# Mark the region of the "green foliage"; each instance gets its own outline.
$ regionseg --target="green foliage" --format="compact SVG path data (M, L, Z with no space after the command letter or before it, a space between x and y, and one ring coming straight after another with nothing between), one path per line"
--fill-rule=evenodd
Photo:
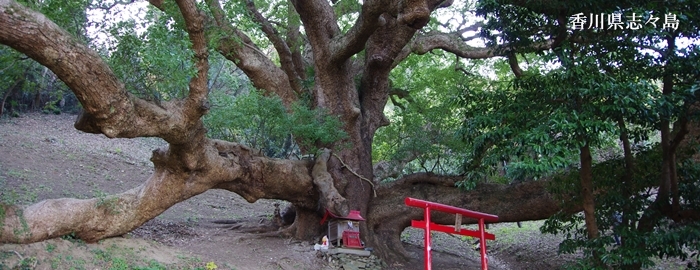
M259 24L254 21L251 14L246 7L246 1L227 1L222 3L224 10L229 18L235 18L237 27L247 30L247 34L258 47L263 48L272 46L271 42L266 38ZM268 20L280 22L287 22L287 5L292 3L282 2L254 1L258 11ZM280 33L286 33L287 31L283 24L275 25L276 30Z
M94 254L94 260L96 264L107 266L109 270L164 270L169 268L154 260L149 260L145 266L143 261L132 259L137 256L131 248L124 248L114 244L104 249L97 248L90 251Z
M311 109L307 106L297 102L293 104L291 109L292 113L286 116L288 123L286 128L296 138L299 145L302 149L308 149L313 153L317 145L326 147L337 141L344 139L347 135L342 130L342 123L338 118L328 114L325 110L319 109Z
M46 250L48 253L52 253L55 250L56 246L55 244L51 243L47 243L46 246Z
M486 22L481 31L481 35L487 39L489 45L493 45L505 43L515 46L527 46L533 43L547 40L551 34L557 33L556 15L544 15L540 13L532 11L520 6L512 5L504 5L496 0L483 0L478 2L476 14L485 18ZM567 6L571 5L572 10L576 10L576 4L567 2ZM531 3L532 7L538 5L540 2ZM544 1L541 5L547 5Z
M108 213L113 215L119 213L118 205L119 199L117 196L111 196L102 191L98 190L93 190L93 192L97 201L95 204L96 209L97 208L101 208L105 209Z
M653 257L664 258L674 257L684 260L689 259L700 246L700 223L694 222L679 224L665 218L659 218L653 221L656 229L651 232L642 232L637 229L637 225L643 217L643 211L652 206L655 189L650 188L660 176L658 168L661 158L659 151L649 150L636 155L638 164L634 179L630 184L619 181L624 171L624 164L619 160L611 160L594 167L595 185L606 192L596 195L596 214L600 237L594 240L587 239L582 215L558 215L548 219L541 229L544 233L563 234L567 239L561 243L559 251L563 253L573 253L582 249L587 256L577 265L571 266L572 269L594 269L596 263L592 256L593 250L599 254L602 262L608 266L619 269L633 265L640 265L646 268L654 266ZM683 202L683 209L698 209L696 199L700 195L700 190L697 186L700 167L690 160L686 160L680 168L683 198L689 198ZM577 193L577 174L572 174L553 185L553 192L564 194L564 192ZM623 245L614 247L613 234L620 235ZM614 214L621 214L621 222L616 222Z
M141 270L164 270L168 269L167 267L154 260L150 260L148 266L142 267L134 267L130 269Z
M658 149L648 150L650 135L660 128L679 119L695 99L698 82L698 37L700 32L697 9L699 1L629 1L625 2L565 1L558 6L547 3L529 3L527 8L490 1L479 1L477 13L488 20L482 31L492 45L502 45L506 48L532 45L566 33L569 38L552 51L523 56L528 60L523 75L510 83L491 83L486 87L465 90L463 102L467 112L462 132L473 150L482 153L483 159L477 168L484 173L471 173L479 178L500 161L509 161L507 177L530 179L550 175L553 170L570 168L565 175L554 179L552 191L573 199L573 203L581 205L579 174L573 169L578 166L574 159L579 147L589 144L598 154L594 170L595 208L600 238L588 239L583 215L558 215L550 218L542 228L545 232L562 234L568 239L560 245L560 252L571 253L583 250L584 260L570 267L577 269L647 267L653 265L653 258L675 257L685 259L688 250L697 251L697 224L675 222L658 213L654 205L660 174L661 157ZM579 12L586 14L637 13L644 21L653 15L677 14L680 22L677 30L648 27L639 30L623 29L567 29L565 18ZM680 184L682 209L694 209L698 180L686 162L678 170L686 184ZM618 152L618 139L624 130L628 133L631 142L644 148L634 150L635 164L633 172L628 174L619 154L603 157L603 152ZM495 69L500 80L505 78L497 72L509 68L505 61ZM669 48L669 42L674 39L677 46L683 38L689 45ZM615 233L623 239L622 246L612 246ZM653 231L640 230L642 222ZM621 215L621 225L612 216ZM623 180L632 175L632 180Z
M193 53L190 49L191 44L186 33L173 18L154 8L150 8L145 18L146 22L139 24L133 19L116 22L107 29L113 38L106 48L109 55L107 60L115 73L122 81L130 92L140 97L158 102L175 98L184 98L187 94L189 80L194 76L195 72L192 60ZM138 29L145 29L142 33Z
M343 32L349 30L353 25L361 9L361 2L357 0L339 0L341 1L336 1L333 7L335 14L338 14L338 24Z
M16 267L12 269L25 270L30 270L35 268L38 262L38 259L34 256L28 256L30 257L22 258L22 259Z
M61 110L55 104L51 103L50 103L46 105L45 105L42 110L42 113L47 114L57 114L55 115L61 114Z
M411 56L391 72L392 92L390 101L385 112L392 124L378 130L375 136L373 146L373 162L385 160L399 160L407 163L402 173L410 173L419 171L452 174L462 173L461 163L466 157L463 151L464 144L456 131L460 125L459 116L463 110L456 101L460 93L458 86L462 75L450 65L448 55L438 53L438 57Z
M71 233L64 235L60 237L61 239L66 240L73 243L84 244L85 244L85 242L76 236L75 232L71 232Z
M475 189L479 181L474 179L482 179L486 177L486 176L482 174L478 174L478 172L473 171L469 171L466 177L466 180L460 181L456 183L456 187L461 188L461 189L466 191Z
M212 99L213 107L211 111L204 119L211 137L240 142L260 150L265 154L272 157L285 157L290 155L299 148L313 154L318 147L328 147L347 136L342 130L342 123L338 118L320 109L311 109L299 102L293 104L288 112L281 100L277 97L267 97L256 91L252 91L247 94L237 97L233 97L224 93L214 93Z
M88 20L86 10L91 1L85 0L70 0L66 1L58 0L33 1L29 0L20 0L19 2L29 7L42 13L62 28L75 36L76 38L85 39L86 28Z
M31 59L25 59L21 54L6 47L0 45L0 103L6 94L8 98L5 104L1 104L11 116L19 116L20 112L35 111L41 111L47 113L59 114L63 111L73 111L77 110L77 100L75 97L62 82L57 80L54 74L47 69Z
M20 112L33 111L40 111L47 113L59 114L63 111L77 111L77 99L62 82L58 80L53 73L33 60L27 59L21 54L4 46L0 46L0 99L8 94L7 103L0 106L5 106L11 116L19 116ZM42 13L71 34L78 40L87 41L86 34L87 19L86 10L88 2L83 0L69 1L48 0L46 1L19 1L22 3Z

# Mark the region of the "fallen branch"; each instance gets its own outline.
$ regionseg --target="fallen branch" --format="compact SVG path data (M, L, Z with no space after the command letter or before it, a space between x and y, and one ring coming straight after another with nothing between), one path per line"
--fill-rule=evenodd
M24 260L23 256L21 256L21 254L14 250L11 250L11 252L12 252L19 257L20 261L20 262Z

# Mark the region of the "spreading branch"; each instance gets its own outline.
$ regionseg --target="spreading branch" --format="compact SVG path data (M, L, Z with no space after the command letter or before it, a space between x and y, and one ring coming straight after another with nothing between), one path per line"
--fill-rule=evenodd
M222 31L215 34L225 34L218 38L217 49L226 59L230 60L248 76L255 87L276 95L280 97L286 105L289 105L298 99L293 87L290 83L290 79L286 72L277 66L264 54L260 50L254 43L251 38L234 26L227 17L218 0L207 0L206 2L213 16L213 23Z
M513 73L514 73L515 77L521 77L523 74L523 72L519 65L517 58L517 57L514 52L512 52L507 55L509 66L510 66Z
M177 0L177 3L185 21L186 29L191 42L194 53L194 60L197 73L190 81L189 86L189 93L185 102L184 115L188 116L187 121L191 123L197 122L209 109L209 105L207 101L208 87L208 73L209 69L207 40L204 31L204 16L199 11L194 1Z
M295 92L300 93L301 91L301 85L300 76L297 72L294 61L292 56L292 52L287 43L284 41L270 21L261 14L256 7L254 1L250 0L246 0L246 6L248 10L252 15L254 21L261 25L263 32L272 43L276 50L280 59L280 64L282 69L287 75L291 86Z
M508 45L502 45L491 47L474 47L466 44L459 35L448 33L437 32L433 31L426 34L417 36L408 44L404 47L401 53L396 59L393 65L397 65L412 53L420 55L424 54L436 49L440 49L454 54L460 57L468 59L484 59L507 55L514 52L523 53L546 50L552 48L555 43L555 40L550 40L531 44L526 47L514 48Z
M374 0L364 2L364 3L358 17L352 27L345 34L334 39L331 44L331 50L335 52L335 53L332 59L333 62L342 62L364 49L366 42L378 27L386 23L385 21L380 19L380 15L384 12L386 3L388 1Z
M322 0L294 0L292 2L303 23L305 32L313 49L314 57L317 61L320 60L328 61L333 58L334 53L329 45L334 37L338 36L340 32L333 10L328 1Z

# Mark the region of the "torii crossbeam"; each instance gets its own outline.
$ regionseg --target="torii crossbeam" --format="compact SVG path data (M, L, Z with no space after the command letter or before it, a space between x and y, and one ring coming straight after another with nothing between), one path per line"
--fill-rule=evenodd
M425 246L424 250L425 264L425 270L432 270L432 265L430 231L433 230L452 234L456 234L474 237L478 237L480 240L482 270L488 270L488 262L486 256L486 240L495 240L495 235L485 232L485 221L494 222L498 222L498 216L469 210L433 202L426 201L414 198L406 197L404 202L408 206L424 208L424 220L412 220L411 226L424 229L425 237ZM455 225L454 227L437 224L430 222L430 210L434 210L452 214L456 214ZM477 219L479 223L479 231L461 229L461 222L462 216Z

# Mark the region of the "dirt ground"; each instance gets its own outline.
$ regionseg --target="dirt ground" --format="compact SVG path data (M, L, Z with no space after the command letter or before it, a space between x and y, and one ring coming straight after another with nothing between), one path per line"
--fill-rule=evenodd
M221 269L337 269L337 265L313 251L313 243L281 238L262 238L250 233L241 233L210 222L214 219L243 220L252 224L268 220L274 212L274 203L286 204L282 201L262 200L251 204L236 194L221 190L210 190L175 206L131 233L92 244L87 244L68 236L28 245L0 245L0 269L213 269L214 265ZM149 159L152 150L165 145L162 140L154 138L122 139L109 139L102 135L87 134L77 131L72 126L75 116L32 114L14 118L0 119L0 199L6 202L28 204L47 199L65 197L87 198L122 192L138 185L148 178L153 169ZM557 269L576 257L559 255L556 251L560 238L539 234L536 223L526 223L521 230L514 224L498 224L491 227L498 240L488 242L490 269ZM434 269L476 269L480 268L478 251L473 249L472 241L436 232L433 243ZM416 261L384 267L390 269L422 269L422 230L406 229L401 238Z

